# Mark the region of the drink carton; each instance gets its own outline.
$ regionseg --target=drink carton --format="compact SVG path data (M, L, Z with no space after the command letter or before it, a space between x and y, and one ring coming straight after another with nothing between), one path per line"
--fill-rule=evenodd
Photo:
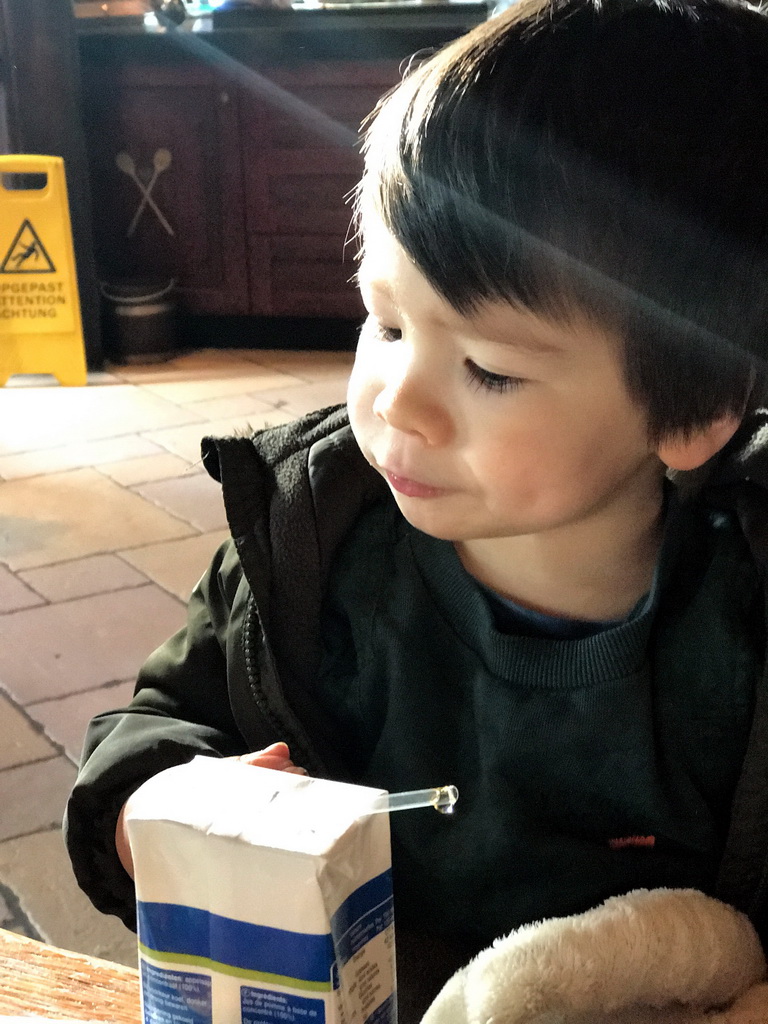
M368 813L383 791L258 768L237 761L198 757L189 763L163 771L139 788L129 802L126 819L135 868L142 1003L145 1024L395 1024L394 932L389 825L388 815Z

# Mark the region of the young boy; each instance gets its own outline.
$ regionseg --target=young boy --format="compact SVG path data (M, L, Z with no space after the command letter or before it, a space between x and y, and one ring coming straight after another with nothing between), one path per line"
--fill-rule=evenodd
M202 753L399 790L451 783L461 792L454 817L419 810L392 817L401 1021L416 1021L447 977L481 949L523 922L579 912L635 887L695 887L742 907L767 934L768 719L765 706L766 412L758 410L768 315L768 21L757 10L725 0L522 0L422 64L384 101L369 127L358 211L362 246L359 282L370 314L361 334L347 405L249 438L204 441L204 464L221 483L234 541L223 546L190 600L188 626L148 659L130 707L94 719L68 812L68 843L79 881L99 908L134 924L130 856L119 813L129 795L153 773Z

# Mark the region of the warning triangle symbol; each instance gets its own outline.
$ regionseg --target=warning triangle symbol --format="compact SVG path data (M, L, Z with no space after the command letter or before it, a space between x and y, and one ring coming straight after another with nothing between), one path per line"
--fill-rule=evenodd
M25 219L22 223L0 267L0 273L8 274L37 273L54 273L56 268L38 234L29 220Z

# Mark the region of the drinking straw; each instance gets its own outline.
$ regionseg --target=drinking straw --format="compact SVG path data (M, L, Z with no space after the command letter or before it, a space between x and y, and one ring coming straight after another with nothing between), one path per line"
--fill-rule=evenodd
M442 813L453 813L453 808L458 798L458 790L456 786L449 785L440 787L386 794L375 799L366 813L377 813L426 807L433 807Z

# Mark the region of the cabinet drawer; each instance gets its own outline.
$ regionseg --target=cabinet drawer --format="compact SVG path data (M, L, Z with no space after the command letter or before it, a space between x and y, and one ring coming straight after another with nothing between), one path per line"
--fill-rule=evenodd
M252 311L280 315L342 317L362 320L365 315L364 307L352 279L356 271L353 248L349 245L345 246L345 236L341 234L333 236L309 235L276 235L270 238L259 238L251 251L251 271L261 282L262 288L254 288L253 294L261 293L264 297L264 278L269 280L269 308Z
M346 234L352 217L351 195L358 180L358 174L307 172L297 171L285 174L268 176L268 189L271 225L272 231L276 233Z
M347 234L352 216L351 196L362 172L362 160L357 153L348 154L331 150L305 150L298 154L281 151L263 152L261 157L248 163L250 186L246 191L245 201L248 232L260 234Z

